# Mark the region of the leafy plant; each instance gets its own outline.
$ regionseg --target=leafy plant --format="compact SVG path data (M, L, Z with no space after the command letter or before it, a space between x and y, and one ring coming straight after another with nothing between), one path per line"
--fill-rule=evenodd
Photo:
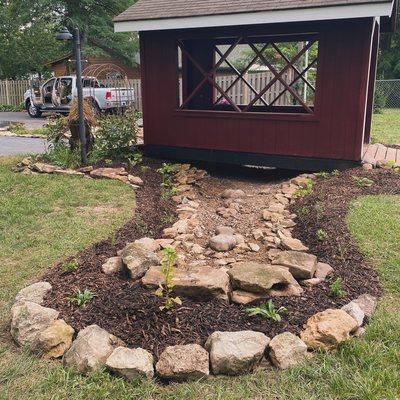
M322 217L325 210L325 205L323 201L317 201L314 206L316 212L317 218L318 219L320 219Z
M348 294L347 293L343 288L343 283L342 278L338 277L331 283L329 287L331 296L334 297L341 298L346 296Z
M23 123L13 123L9 125L8 130L15 135L20 136L28 135L30 133Z
M53 144L52 146L42 157L44 161L57 166L64 168L75 168L80 166L81 161L79 148L72 151L62 142L58 142Z
M72 295L69 299L69 304L74 304L78 306L79 307L86 307L86 306L95 296L95 294L86 288L82 293L79 289L73 296Z
M175 173L177 169L177 165L167 163L163 163L161 168L158 169L157 172L162 174L163 180L162 185L161 183L162 189L162 193L161 195L164 200L169 198L177 194L177 190L174 186L173 178Z
M96 137L93 150L91 155L92 159L96 161L108 159L131 162L132 156L132 147L137 143L137 128L135 112L133 110L129 110L124 113L125 114L109 115L104 116L98 119L98 129L96 133Z
M129 158L129 161L132 166L135 166L141 163L142 163L143 157L141 153L139 152L135 152L132 157L131 155Z
M75 261L73 261L68 263L64 265L63 264L62 270L63 268L64 273L71 273L77 271L79 268L79 264Z
M340 171L336 169L332 171L331 174L333 176L339 176L340 175Z
M161 264L161 271L164 278L164 283L160 283L159 287L155 293L157 296L163 300L163 305L159 307L161 311L170 309L176 304L180 305L183 303L179 297L172 297L172 293L175 286L173 282L175 265L177 260L177 254L175 250L171 248L165 248L163 251L163 258Z
M322 171L314 174L319 178L325 178L329 177L330 174L329 173L325 171Z
M17 106L6 104L0 104L0 112L18 112L23 111L25 107L23 106L25 105L21 104Z
M141 172L145 173L146 172L150 170L151 169L150 166L146 165L142 165L140 168Z
M316 233L317 238L320 242L324 242L327 238L328 236L327 232L322 229L318 229Z
M287 308L283 307L283 306L276 309L271 299L266 302L266 303L259 307L247 308L246 307L246 311L250 317L258 315L266 319L271 319L277 322L281 322L281 313L286 313L288 312Z
M374 183L374 181L370 179L365 177L361 177L355 176L353 175L352 177L358 187L363 188L371 187Z
M310 195L312 192L314 184L314 181L310 180L305 188L301 188L297 189L293 196L295 198L301 198Z

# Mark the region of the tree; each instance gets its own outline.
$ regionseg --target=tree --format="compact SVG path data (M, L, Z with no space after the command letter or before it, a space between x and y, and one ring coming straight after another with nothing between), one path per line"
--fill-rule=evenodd
M82 33L82 40L85 54L89 56L108 55L122 59L127 65L134 65L138 46L136 34L126 33L114 33L112 18L133 4L135 0L36 0L27 7L26 0L0 0L0 79L9 78L23 78L33 72L42 73L46 71L44 64L65 54L71 50L71 44L56 42L55 35L61 26L79 26Z

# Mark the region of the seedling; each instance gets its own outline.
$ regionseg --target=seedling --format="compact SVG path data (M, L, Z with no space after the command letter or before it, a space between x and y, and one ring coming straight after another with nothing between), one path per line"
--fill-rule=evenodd
M144 165L143 164L140 168L143 173L144 173L150 170L151 169L150 166Z
M316 233L317 237L317 238L320 242L324 242L326 240L328 236L327 232L322 229L318 229Z
M62 268L64 273L71 273L77 271L79 268L79 264L75 261L71 262L70 262L64 265L63 266Z
M352 176L353 180L354 180L358 187L363 188L371 187L374 183L374 181L368 178L364 177Z
M310 180L305 188L301 188L297 189L293 196L295 198L301 198L310 195L312 192L314 184L314 181Z
M87 304L95 297L94 293L87 289L86 289L82 292L79 290L72 296L69 299L69 305L74 304L79 307L86 307Z
M341 298L346 296L348 294L347 293L343 288L343 283L342 278L338 277L331 283L329 287L330 289L330 293L332 297Z
M322 216L325 210L325 205L323 201L319 201L315 203L314 207L317 215L317 219L320 219Z
M330 174L328 172L322 171L321 172L315 173L315 176L319 178L325 178L329 177Z
M134 157L129 157L129 161L132 166L135 166L141 163L143 159L142 154L138 152L137 152L132 156Z
M334 176L339 176L340 175L340 171L336 169L332 171L331 175Z
M177 166L173 164L163 163L161 168L158 169L157 172L162 174L163 180L162 184L161 185L163 190L162 191L162 198L165 200L177 194L177 190L174 186L173 181L173 176L177 169Z
M266 302L266 303L259 307L249 308L246 309L246 311L250 317L258 315L265 319L272 319L273 321L280 322L281 320L281 313L285 313L285 315L288 311L287 308L283 307L283 306L278 309L275 309L275 307L271 299Z
M155 291L156 296L157 296L163 300L163 305L159 307L161 311L170 310L175 304L180 305L183 303L179 297L172 297L172 293L175 286L173 280L174 279L175 265L177 261L177 255L176 251L172 248L165 248L163 251L163 258L161 262L161 271L164 278L164 282L159 284L159 288Z

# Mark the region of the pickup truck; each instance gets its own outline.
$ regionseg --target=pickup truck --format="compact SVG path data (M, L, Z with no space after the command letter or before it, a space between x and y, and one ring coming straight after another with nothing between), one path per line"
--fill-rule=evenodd
M26 91L24 95L24 105L30 117L37 118L41 116L42 112L47 112L68 113L71 107L72 99L77 96L76 76L63 76L61 77L54 77L41 84L36 80L32 81L31 88ZM125 87L107 87L99 82L95 77L82 77L83 91L84 98L90 98L97 113L100 113L133 106L135 99L133 88Z

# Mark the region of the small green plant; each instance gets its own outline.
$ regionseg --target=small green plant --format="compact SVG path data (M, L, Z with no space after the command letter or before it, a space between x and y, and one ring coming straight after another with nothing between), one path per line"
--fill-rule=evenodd
M9 125L8 130L15 135L20 136L28 135L30 133L23 123L13 123Z
M340 175L340 171L336 169L332 171L331 175L334 176L339 176Z
M161 218L161 222L166 225L170 225L174 222L175 218L176 217L172 214L166 213L163 214L165 215Z
M129 163L133 166L135 166L143 162L143 157L141 153L139 152L135 152L133 155L133 156L128 157Z
M164 278L164 283L160 283L159 287L155 293L157 296L163 300L163 305L159 307L161 311L165 310L169 310L176 304L180 305L183 303L179 297L173 297L172 294L174 287L175 286L173 282L175 265L177 261L177 255L176 251L172 248L167 248L163 250L163 258L161 264L161 271Z
M330 176L330 174L329 173L325 171L322 171L314 174L319 178L326 178Z
M78 262L74 261L64 264L62 268L64 273L71 273L77 271L79 269L79 265Z
M338 277L329 285L330 290L330 294L332 297L341 298L345 297L347 294L347 293L343 288L343 283L342 278Z
M80 151L78 148L72 151L62 142L58 142L53 144L51 148L42 157L44 161L62 168L74 168L79 167L81 162L80 155Z
M327 239L328 235L327 232L322 229L318 229L316 233L316 234L318 241L323 242Z
M314 206L316 213L317 218L318 220L323 216L325 209L325 203L322 201L317 201Z
M163 180L161 185L162 187L162 193L161 195L164 200L166 200L173 196L177 194L177 190L174 186L173 178L175 173L177 169L177 165L167 163L163 163L161 167L156 171L161 174L162 174Z
M343 263L347 262L346 261L348 250L347 246L344 244L340 243L337 245L338 253L339 251L339 256Z
M281 320L281 313L288 313L288 312L287 308L283 307L283 306L277 309L275 307L271 299L266 302L266 303L259 307L247 308L246 307L246 311L250 317L258 315L266 319L272 319L273 321L280 322Z
M140 168L141 172L145 173L151 169L150 166L144 165L143 164Z
M299 213L300 217L307 217L310 213L310 209L308 207L304 206L299 210Z
M310 195L312 192L314 184L314 181L311 180L310 179L305 188L301 188L297 189L293 196L295 198L301 198Z
M19 112L24 110L24 104L21 104L17 106L6 104L1 104L0 107L0 112Z
M370 179L365 177L361 177L355 176L353 175L352 177L358 187L363 188L371 187L374 183L374 181Z
M82 292L79 290L72 296L69 299L69 305L73 304L79 307L86 307L87 304L95 297L94 293L87 289L86 289Z

